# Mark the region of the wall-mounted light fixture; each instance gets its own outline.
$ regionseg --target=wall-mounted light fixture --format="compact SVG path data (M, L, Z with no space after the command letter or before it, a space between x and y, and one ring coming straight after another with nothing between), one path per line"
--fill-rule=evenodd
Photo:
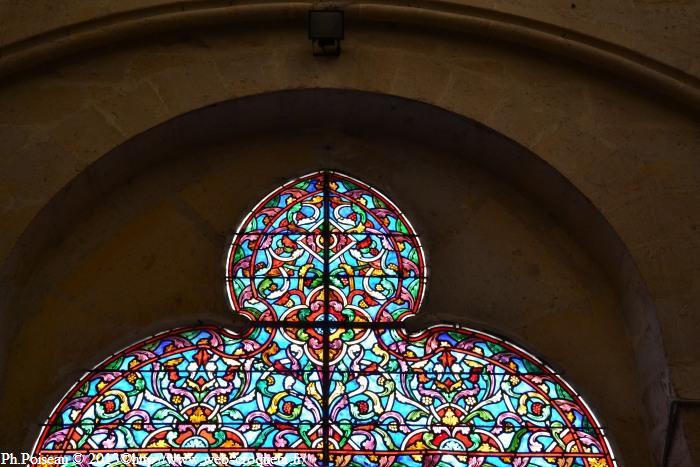
M313 52L314 56L339 56L341 51L340 43L344 36L344 15L342 10L310 10L308 17L308 30L309 38L312 42Z

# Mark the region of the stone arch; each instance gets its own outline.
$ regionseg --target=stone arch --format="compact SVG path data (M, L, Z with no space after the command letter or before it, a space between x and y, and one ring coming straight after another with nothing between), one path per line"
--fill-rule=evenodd
M10 256L16 260L4 264L5 297L12 297L26 280L18 266L23 266L29 272L46 247L58 242L91 204L150 166L168 159L169 148L208 145L240 136L289 131L298 132L313 128L324 128L344 132L361 139L381 137L427 145L482 167L507 183L517 187L555 216L578 240L612 278L627 308L625 318L631 328L656 329L654 310L643 282L626 247L600 212L581 192L551 166L527 149L478 123L433 106L393 96L348 90L310 89L263 94L224 102L188 113L149 130L121 145L91 165L59 193L34 220ZM638 340L636 350L639 360L657 362L644 370L664 375L665 370L657 331L647 335L651 342ZM5 316L6 323L12 323L12 317ZM210 315L205 319L217 319Z
M695 76L654 57L590 34L544 21L472 5L437 1L419 7L378 0L360 3L351 2L343 6L351 21L361 23L374 23L388 21L441 30L450 30L519 45L525 44L529 47L550 54L562 56L623 77L664 95L682 105L696 110L700 104L700 82ZM186 28L211 27L223 24L238 25L250 22L290 21L298 24L303 21L311 3L268 3L254 2L242 5L228 2L187 2L181 1L168 4L157 2L149 7L126 9L111 14L92 16L76 15L84 20L66 24L58 20L56 28L41 31L30 37L20 37L3 47L4 52L0 57L0 76L8 76L80 52L122 41L127 38L182 30Z

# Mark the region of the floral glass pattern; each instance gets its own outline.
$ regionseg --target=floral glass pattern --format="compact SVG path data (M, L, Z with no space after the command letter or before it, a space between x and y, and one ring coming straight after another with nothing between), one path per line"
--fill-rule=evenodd
M38 456L69 456L69 464L88 465L249 465L260 461L273 465L368 466L616 466L603 430L584 401L557 373L521 348L491 335L460 326L440 325L409 335L400 322L418 311L425 288L425 262L418 236L400 211L374 188L336 172L318 172L286 184L264 199L242 223L228 253L226 286L233 308L251 322L241 334L213 326L199 326L163 332L112 356L81 379L55 409L41 433L34 454Z
M294 322L331 320L351 322L381 322L398 321L417 312L425 290L426 269L421 245L415 232L405 216L383 195L358 180L333 172L320 172L293 181L272 192L247 216L233 239L228 256L228 293L233 309L253 320L290 321ZM328 307L324 307L324 291L328 292Z

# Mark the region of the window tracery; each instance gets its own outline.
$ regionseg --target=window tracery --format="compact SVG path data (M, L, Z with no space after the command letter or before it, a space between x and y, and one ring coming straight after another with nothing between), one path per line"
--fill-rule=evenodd
M583 400L557 373L524 350L497 337L465 327L441 325L408 335L401 322L417 313L426 289L427 270L421 244L411 224L392 202L368 185L337 172L317 172L285 184L263 199L244 220L233 238L227 257L226 288L232 308L251 322L242 334L209 325L169 331L149 338L110 358L83 377L55 409L37 440L35 454L47 456L89 452L103 457L92 459L92 465L111 465L123 452L142 455L138 465L172 465L166 454L180 454L184 465L244 465L246 461L266 454L281 464L352 466L369 465L492 466L612 466L616 464L603 430Z

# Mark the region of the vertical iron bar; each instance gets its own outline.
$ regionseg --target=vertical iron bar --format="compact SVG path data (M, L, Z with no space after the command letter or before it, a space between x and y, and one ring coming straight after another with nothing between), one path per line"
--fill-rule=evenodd
M324 304L323 323L323 355L322 388L323 434L323 456L322 465L330 466L329 451L330 427L329 401L330 391L329 341L330 325L329 303L330 281L330 253L329 249L330 239L330 195L329 190L330 174L327 170L323 172L323 218L322 230L323 248L323 300Z

